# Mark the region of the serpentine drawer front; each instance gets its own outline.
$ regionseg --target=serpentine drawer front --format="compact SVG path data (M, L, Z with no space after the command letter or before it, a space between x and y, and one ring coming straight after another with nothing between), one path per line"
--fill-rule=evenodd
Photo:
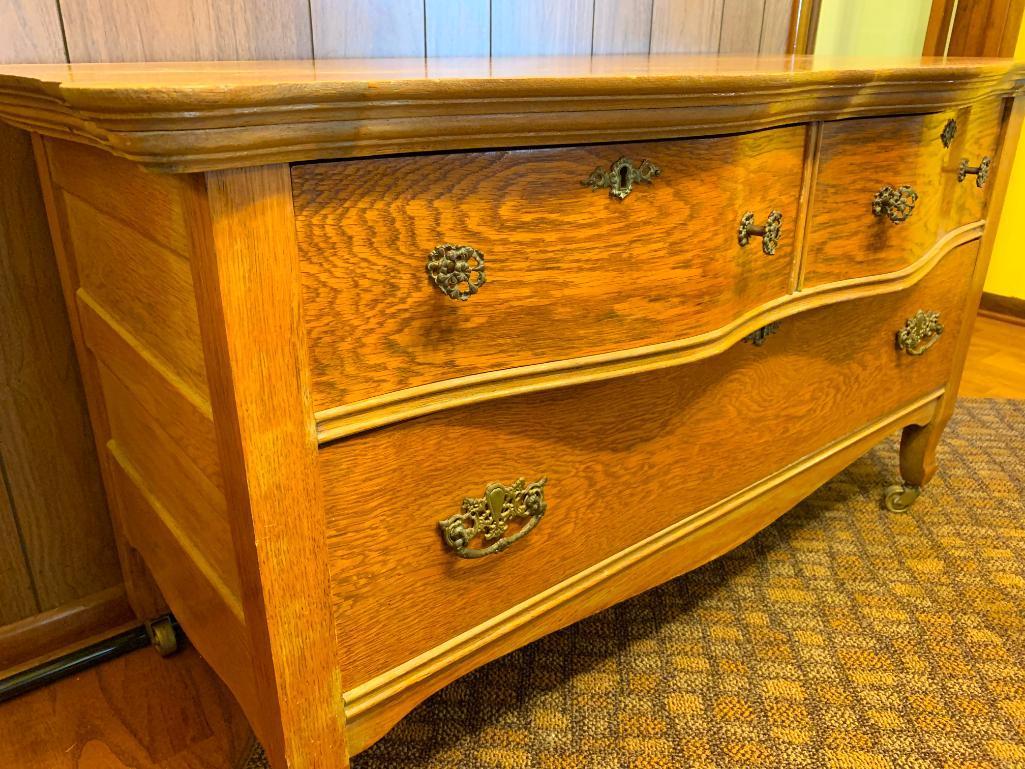
M292 169L297 229L303 264L304 304L316 407L327 408L400 389L483 372L663 342L720 328L741 314L787 294L792 270L805 141L805 129L794 127L713 139L376 159L300 165ZM485 283L464 301L454 300L436 286L425 267L431 252L445 244L471 247L482 254ZM765 237L752 235L745 247L738 242L738 228L746 212L763 225L774 210L780 213L779 232L765 249ZM637 170L647 161L652 172L632 182L623 157Z
M341 769L435 690L489 660L715 558L749 538L879 442L902 429L899 479L879 476L879 504L901 516L936 473L936 447L951 413L1025 108L1025 65L987 60L915 60L877 65L808 57L599 57L434 61L430 60L0 67L0 118L33 132L40 179L132 605L143 619L171 609L189 638L238 699L275 768Z

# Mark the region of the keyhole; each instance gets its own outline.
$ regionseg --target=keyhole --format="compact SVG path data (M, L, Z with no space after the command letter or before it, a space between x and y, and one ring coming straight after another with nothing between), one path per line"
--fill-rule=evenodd
M629 178L629 170L624 166L619 169L619 183L621 188L625 188L627 186Z

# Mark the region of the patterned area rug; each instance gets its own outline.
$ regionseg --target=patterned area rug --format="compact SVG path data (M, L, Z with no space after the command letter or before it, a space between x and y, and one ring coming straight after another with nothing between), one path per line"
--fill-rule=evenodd
M658 769L662 767L762 767L860 769L1002 769L1025 766L1025 401L963 400L940 448L940 473L907 514L889 514L880 503L882 490L897 476L897 440L884 443L748 543L708 565L492 663L442 690L414 711L380 742L354 760L354 769Z

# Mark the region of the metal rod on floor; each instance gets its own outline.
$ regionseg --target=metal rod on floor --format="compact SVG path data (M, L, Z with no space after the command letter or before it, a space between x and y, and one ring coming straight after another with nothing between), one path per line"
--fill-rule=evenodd
M0 680L0 703L98 664L151 645L150 633L145 626L140 626L25 670ZM177 623L169 617L171 631L175 636L178 632Z

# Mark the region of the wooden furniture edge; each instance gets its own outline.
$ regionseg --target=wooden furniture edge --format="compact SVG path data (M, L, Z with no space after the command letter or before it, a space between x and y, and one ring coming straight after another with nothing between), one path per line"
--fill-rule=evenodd
M341 685L330 600L327 549L303 325L300 316L300 270L293 217L290 174L287 164L213 172L192 179L186 198L192 242L192 267L218 447L238 568L260 712L252 723L273 765L304 769L344 766L348 764Z
M0 627L0 679L20 669L56 656L60 653L89 645L88 640L99 635L110 634L128 623L137 624L123 586L119 584L13 623Z
M981 296L979 315L1018 325L1025 325L1025 299L1004 296L984 291Z
M801 312L830 304L903 290L917 283L951 250L982 236L985 222L979 221L956 228L941 238L919 259L899 271L827 284L784 296L754 309L721 328L693 337L618 351L461 377L403 390L316 412L318 440L321 444L381 426L446 409L508 396L573 385L669 367L704 359L724 351L758 328Z
M876 115L924 112L963 106L984 98L1018 92L1025 67L1007 60L971 64L954 61L927 67L881 67L868 77L864 69L809 70L594 76L422 78L368 80L279 82L250 85L224 83L205 87L83 84L31 77L32 68L0 69L0 118L18 127L57 138L90 144L158 171L191 172L276 163L406 152L657 139L757 130L792 123Z
M128 546L124 533L124 517L113 492L113 469L106 445L110 435L108 418L104 408L97 363L86 343L82 323L75 297L78 286L77 270L72 253L68 248L63 225L62 206L55 193L56 188L51 176L45 139L39 133L32 133L32 144L63 294L73 341L88 405L88 413L111 517L127 598L136 616L142 619L152 619L168 610L166 603L141 557Z
M568 624L714 559L757 533L895 429L910 424L925 424L933 419L944 394L939 389L741 491L657 533L445 643L345 693L345 707L351 748L353 755L376 741L420 701L469 670ZM692 537L705 532L719 532L728 539L696 555L683 550L696 544ZM630 572L641 572L641 581L630 585ZM627 585L627 590L613 591L615 585Z

